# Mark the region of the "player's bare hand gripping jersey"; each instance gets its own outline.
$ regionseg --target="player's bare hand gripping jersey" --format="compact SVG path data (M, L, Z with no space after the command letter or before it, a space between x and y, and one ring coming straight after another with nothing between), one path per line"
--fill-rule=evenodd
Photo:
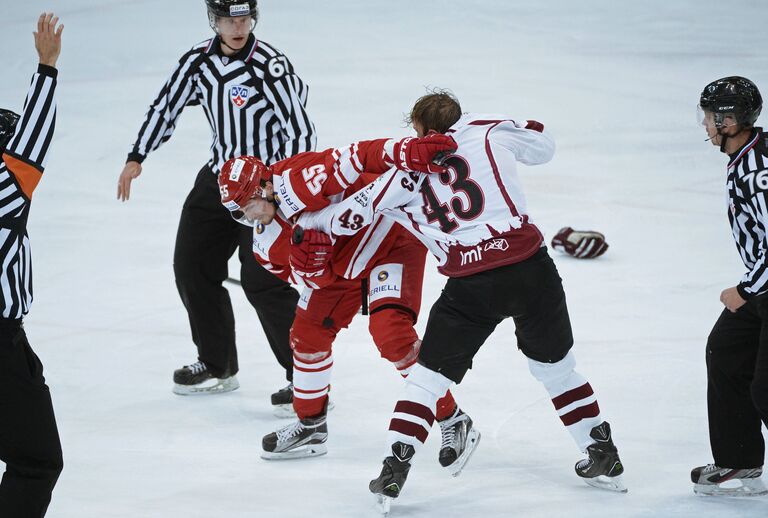
M450 167L448 173L438 175L391 171L348 199L315 213L304 213L298 223L307 228L316 228L337 236L354 234L380 214L401 224L415 234L438 259L441 273L455 278L521 261L531 256L542 246L543 238L528 213L525 197L518 177L517 164L535 165L548 162L554 154L554 140L541 124L535 121L517 121L505 116L469 114L462 117L449 131L458 144L457 152L446 162Z

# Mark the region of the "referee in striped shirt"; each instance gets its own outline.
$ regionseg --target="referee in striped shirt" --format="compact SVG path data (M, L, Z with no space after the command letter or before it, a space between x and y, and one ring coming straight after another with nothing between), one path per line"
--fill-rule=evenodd
M308 88L295 73L289 59L278 50L251 34L258 18L257 0L206 0L210 24L217 36L196 45L181 57L177 66L150 107L118 182L118 199L129 200L131 181L140 175L145 157L170 138L182 110L189 105L202 105L212 130L211 158L199 173L194 185L183 206L174 253L174 272L179 293L188 313L193 339L198 351L198 361L174 372L174 392L181 394L199 394L225 392L239 387L235 375L238 369L233 312L228 292L221 284L227 277L227 261L239 245L242 286L249 301L255 309L274 354L286 373L287 381L292 380L292 356L288 338L299 294L288 284L269 273L255 261L252 251L252 228L238 224L220 202L217 178L221 167L228 159L244 155L256 156L269 164L297 153L314 150L316 140L314 127L305 110Z
M732 76L716 80L706 86L700 97L700 121L706 129L710 141L728 156L726 183L728 198L728 215L736 247L747 270L737 284L722 291L719 299L725 307L709 335L706 351L708 382L708 410L710 442L715 463L693 469L692 478L695 492L708 495L731 494L764 494L768 492L760 479L765 453L761 423L768 425L768 134L755 124L762 108L762 98L755 84L747 78ZM740 489L719 486L724 481L741 482Z
M56 119L56 105L54 95L58 70L55 66L60 50L63 25L56 26L59 18L45 13L40 16L34 37L40 63L29 89L21 116L7 110L0 110L0 240L2 263L0 269L0 422L0 460L6 464L6 470L0 483L0 517L43 517L50 502L52 491L62 469L61 447L49 391L43 376L43 366L29 344L22 323L32 301L32 278L30 248L27 226L32 195L43 174Z

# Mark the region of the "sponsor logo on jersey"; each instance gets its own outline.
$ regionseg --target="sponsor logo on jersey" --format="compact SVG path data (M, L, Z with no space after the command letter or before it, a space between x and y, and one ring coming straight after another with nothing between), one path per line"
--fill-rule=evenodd
M293 212L297 212L301 210L301 209L292 199L288 193L285 183L282 183L278 192L281 203L285 203Z
M268 252L262 244L258 239L254 238L253 241L253 247L258 253L259 251L259 255L265 259L269 258Z
M235 85L230 88L230 98L232 102L237 108L241 108L247 102L249 95L249 88L242 85Z
M481 245L477 245L475 248L468 250L464 251L460 251L461 259L460 265L464 266L475 262L482 261L483 258L482 253L483 249Z
M305 287L302 291L300 298L296 307L306 310L308 306L311 296L313 292L312 288Z
M401 298L401 292L403 264L393 264L379 265L371 271L370 277L369 300L372 302L384 298Z
M490 241L485 244L484 251L494 250L505 251L510 247L506 239L502 238L497 238Z
M229 12L231 17L241 16L248 15L250 11L249 5L247 2L242 4L237 4L229 6Z
M355 194L353 198L355 202L359 204L362 207L367 207L369 203L370 199L370 193L371 187L364 189Z

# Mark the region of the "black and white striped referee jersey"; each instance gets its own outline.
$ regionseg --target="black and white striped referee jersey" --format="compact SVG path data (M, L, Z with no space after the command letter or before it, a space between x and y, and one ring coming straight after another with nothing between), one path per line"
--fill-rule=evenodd
M3 151L0 163L0 269L0 299L1 317L5 319L19 319L28 313L32 300L32 273L30 243L27 231L27 223L32 195L43 174L54 129L56 116L55 90L58 71L53 67L41 64L33 77L25 102L21 117L17 123L15 133Z
M301 152L314 150L316 142L315 128L305 110L309 88L296 74L288 58L278 50L251 34L246 45L235 55L228 57L222 54L218 36L197 45L181 57L176 68L150 107L128 159L142 162L148 154L156 149L171 137L180 114L186 105L202 105L213 133L209 165L216 175L227 159L243 155L256 156L268 164Z
M747 143L736 152L730 155L730 161L727 167L727 187L729 203L729 218L735 242L742 259L748 270L736 288L744 300L768 292L768 135L760 128L755 128Z

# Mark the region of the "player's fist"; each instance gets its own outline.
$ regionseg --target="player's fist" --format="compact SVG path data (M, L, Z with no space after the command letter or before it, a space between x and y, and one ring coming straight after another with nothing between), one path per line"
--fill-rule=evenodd
M588 259L597 257L605 253L609 247L602 233L594 231L580 231L574 230L570 227L564 227L559 230L552 240L551 244L553 248L574 257L582 259Z
M309 278L324 276L328 270L333 245L330 236L321 231L310 229L303 229L299 226L295 226L292 236L290 251L290 264L294 272L300 276Z
M456 150L458 146L451 136L437 133L433 133L422 137L411 137L405 138L395 143L393 159L396 167L401 170L428 173L438 173L445 172L446 168L442 165L442 160L448 155Z

